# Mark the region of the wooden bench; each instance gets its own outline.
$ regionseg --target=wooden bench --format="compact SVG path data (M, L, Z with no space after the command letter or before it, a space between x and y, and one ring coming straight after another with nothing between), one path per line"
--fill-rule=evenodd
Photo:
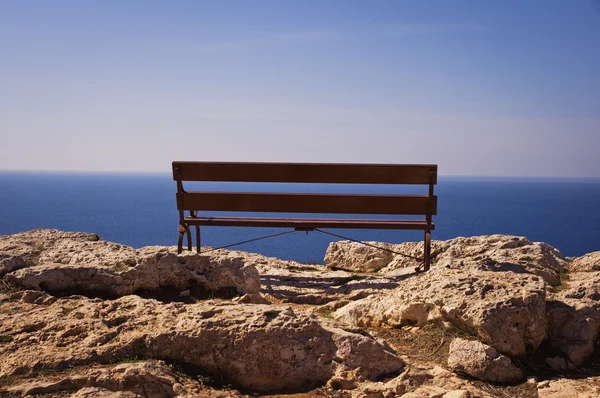
M181 254L184 235L187 234L188 250L192 250L191 226L195 226L197 249L200 253L200 226L287 227L302 231L310 231L320 228L424 230L424 271L430 267L431 231L435 228L431 217L437 214L437 198L434 194L434 186L437 182L437 165L338 164L193 162L176 161L172 163L174 180L177 184L177 207L180 219L178 249ZM428 185L428 194L420 195L377 194L281 193L185 191L183 181L296 183L357 184L417 184ZM198 211L252 212L275 213L309 213L389 215L423 215L423 219L414 220L347 218L302 218L227 216L198 216ZM189 211L189 216L184 215L184 211Z

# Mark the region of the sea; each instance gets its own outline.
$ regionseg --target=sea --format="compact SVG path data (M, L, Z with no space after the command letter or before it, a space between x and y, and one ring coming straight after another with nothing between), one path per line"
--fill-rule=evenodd
M94 232L106 240L122 243L136 248L152 245L175 245L177 241L178 215L175 198L176 186L170 174L79 173L73 172L0 172L0 236L40 228L53 228L68 231ZM434 192L438 197L438 213L434 218L435 228L431 238L444 240L462 236L490 234L507 234L525 236L533 241L544 241L554 246L567 256L580 256L591 251L600 251L600 179L516 178L449 177L440 176ZM306 263L322 263L328 244L341 239L317 232L296 232L234 247L238 249ZM269 192L425 193L426 187L408 186L327 184L211 183L185 184L187 190ZM279 232L287 229L227 227L202 227L202 245L222 246ZM397 243L423 240L423 231L365 230L330 230L337 234L360 240ZM258 216L274 214L253 213ZM202 214L223 215L215 212Z

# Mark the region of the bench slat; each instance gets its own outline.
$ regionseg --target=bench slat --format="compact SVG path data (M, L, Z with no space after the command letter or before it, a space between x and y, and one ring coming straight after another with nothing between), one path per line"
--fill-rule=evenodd
M437 184L437 165L397 165L375 164L345 164L277 163L241 163L219 162L188 162L176 161L172 163L174 180L187 181L259 182L319 183L377 184Z
M379 219L338 219L312 218L308 219L298 218L276 218L242 217L186 217L185 221L190 225L213 226L266 227L299 228L337 228L360 229L395 229L418 230L425 230L427 226L426 220L401 220ZM434 229L433 222L430 229Z
M287 193L252 193L230 192L186 192L177 194L178 210L257 212L315 213L370 214L437 214L437 197L424 195L375 195L353 194L309 194Z

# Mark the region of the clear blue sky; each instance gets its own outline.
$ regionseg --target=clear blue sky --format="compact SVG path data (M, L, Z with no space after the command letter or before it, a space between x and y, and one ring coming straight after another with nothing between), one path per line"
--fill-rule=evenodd
M26 170L169 171L171 160L307 161L328 162L438 163L444 175L600 177L600 0L535 0L291 1L44 1L8 0L0 1L0 170Z

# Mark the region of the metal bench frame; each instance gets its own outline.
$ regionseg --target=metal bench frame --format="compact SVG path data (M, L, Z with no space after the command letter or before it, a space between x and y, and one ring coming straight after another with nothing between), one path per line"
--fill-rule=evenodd
M179 225L178 253L182 253L184 237L187 233L188 250L192 250L191 226L195 226L197 252L200 253L200 226L290 227L302 231L310 231L322 228L424 230L424 270L429 270L431 251L431 232L435 227L431 217L437 214L437 198L434 194L434 187L437 182L437 165L294 163L244 163L222 162L193 162L173 161L173 178L177 185L176 197L180 220ZM349 184L396 184L429 185L428 195L289 193L237 192L187 192L183 186L183 181L259 182ZM353 214L424 215L424 220L324 218L246 217L199 217L197 211L263 212ZM184 211L189 211L189 216L184 215Z

